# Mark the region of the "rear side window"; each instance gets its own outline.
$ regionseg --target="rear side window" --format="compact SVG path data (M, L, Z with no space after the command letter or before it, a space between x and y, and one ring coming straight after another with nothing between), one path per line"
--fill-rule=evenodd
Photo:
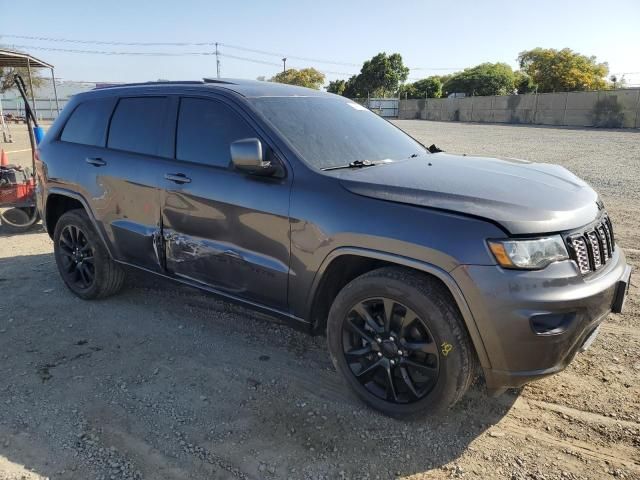
M114 100L111 98L98 99L88 100L80 104L72 113L64 128L60 137L61 141L87 145L104 147L107 127L113 108Z
M123 98L119 100L112 118L109 130L108 147L115 149L144 154L154 155L158 154L158 147L164 134L164 128L168 102L166 97L140 97L138 98Z
M234 111L223 103L219 101L193 98L182 98L180 104L176 144L176 159L220 167L228 167L230 163L230 144L237 140L257 136L253 129Z

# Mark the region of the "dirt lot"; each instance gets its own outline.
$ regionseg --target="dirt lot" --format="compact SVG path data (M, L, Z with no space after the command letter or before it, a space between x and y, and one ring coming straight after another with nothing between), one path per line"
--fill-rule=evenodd
M445 419L405 423L385 418L367 409L349 394L329 361L323 338L311 338L193 290L132 274L122 295L100 302L83 302L67 292L56 272L50 239L40 231L24 235L0 235L0 479L140 479L253 479L266 478L316 479L437 478L567 479L640 478L640 292L635 279L624 315L611 315L590 351L579 355L567 371L496 399L488 399L477 386ZM593 184L601 192L616 227L618 241L637 270L640 263L640 132L588 130L402 121L397 124L425 142L450 151L515 157L561 163Z

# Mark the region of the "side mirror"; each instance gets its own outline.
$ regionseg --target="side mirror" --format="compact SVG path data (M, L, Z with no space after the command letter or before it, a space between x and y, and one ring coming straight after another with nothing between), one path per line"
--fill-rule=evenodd
M275 170L270 161L264 160L264 153L262 144L260 140L256 138L248 138L235 141L230 146L231 159L234 166L238 169L247 173L255 175L262 175L266 176L274 174Z

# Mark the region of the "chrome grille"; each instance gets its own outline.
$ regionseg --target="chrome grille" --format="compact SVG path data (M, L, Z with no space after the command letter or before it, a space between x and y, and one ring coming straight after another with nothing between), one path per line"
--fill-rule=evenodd
M611 257L611 253L609 240L607 238L606 232L604 226L602 225L598 225L595 231L602 246L603 262L604 264Z
M567 239L571 257L577 264L582 275L597 270L607 263L612 256L615 248L612 226L608 216L605 215L602 220L585 231L580 233L570 235Z
M587 237L590 243L592 252L592 256L595 269L598 269L603 264L602 259L600 244L595 230L587 233Z
M591 270L589 256L586 243L585 238L581 236L569 238L570 245L572 246L574 255L574 259L578 265L580 272L584 274Z

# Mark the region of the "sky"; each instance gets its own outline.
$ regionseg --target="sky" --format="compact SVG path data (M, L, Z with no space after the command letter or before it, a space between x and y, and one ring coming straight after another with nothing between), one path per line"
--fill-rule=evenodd
M282 70L282 55L307 59L288 58L287 68L313 67L326 73L327 80L343 78L358 72L363 61L382 51L401 54L406 65L411 68L410 81L434 74L449 73L484 62L506 62L516 69L518 52L537 47L561 49L567 47L609 63L610 73L625 74L629 83L640 85L640 0L620 0L610 3L589 0L520 2L495 0L444 2L409 0L404 1L316 0L225 1L173 0L29 1L29 13L13 0L0 0L0 45L17 47L55 66L57 77L63 80L119 82L144 81L161 79L182 80L216 76L216 61L213 55L134 56L75 53L41 49L70 49L112 52L213 53L214 45L156 46L137 46L63 42L18 38L13 36L60 38L78 41L123 42L220 43L221 77L233 78L270 77ZM231 46L268 52L272 55L236 49ZM227 56L250 58L253 62Z

